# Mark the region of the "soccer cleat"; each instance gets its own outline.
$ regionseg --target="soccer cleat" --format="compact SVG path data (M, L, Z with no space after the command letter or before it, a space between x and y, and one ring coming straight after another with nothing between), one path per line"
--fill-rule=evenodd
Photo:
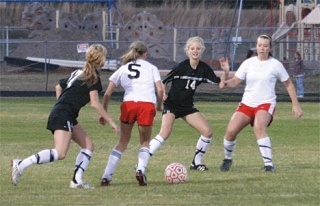
M202 164L197 165L191 164L190 166L190 170L204 171L208 170L208 166L207 168L206 165Z
M267 172L275 172L275 167L270 165L266 165L268 166L264 166L264 171Z
M15 160L11 160L11 165L12 169L11 180L12 184L16 186L19 180L19 179L22 175L22 173L19 168L19 162L22 160L18 159L13 159Z
M223 172L229 171L230 167L232 164L232 159L224 159L222 165L220 166L220 170Z
M101 181L100 186L104 186L102 187L106 186L109 186L111 181L111 180L106 179L108 178L103 178Z
M89 185L89 184L85 182L79 183L74 183L72 180L70 183L70 188L78 188L83 189L81 188L86 189L94 189L94 187Z
M139 183L140 186L147 186L147 179L145 175L143 174L141 170L138 170L136 173L136 178Z

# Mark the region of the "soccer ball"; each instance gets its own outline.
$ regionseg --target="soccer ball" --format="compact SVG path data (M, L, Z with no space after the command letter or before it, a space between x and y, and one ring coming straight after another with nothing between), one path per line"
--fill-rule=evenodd
M173 184L177 184L185 182L187 179L187 170L185 166L180 163L170 163L166 168L164 174L166 179L168 183Z

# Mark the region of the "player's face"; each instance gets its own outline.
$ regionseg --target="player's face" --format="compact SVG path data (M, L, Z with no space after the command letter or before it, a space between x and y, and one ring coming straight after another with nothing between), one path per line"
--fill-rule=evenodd
M257 51L257 54L260 59L268 59L269 55L269 53L271 50L270 40L268 39L262 38L258 38L256 47Z
M200 59L203 51L202 50L200 43L196 41L192 42L191 42L189 46L188 51L189 58L196 59Z

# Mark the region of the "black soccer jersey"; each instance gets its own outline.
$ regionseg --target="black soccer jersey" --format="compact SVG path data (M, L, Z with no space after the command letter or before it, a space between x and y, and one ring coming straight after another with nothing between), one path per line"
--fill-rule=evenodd
M168 97L166 101L171 104L178 105L184 107L192 107L194 99L193 98L196 88L202 83L209 83L211 84L218 83L222 80L215 75L214 71L211 69L209 65L204 62L200 61L196 69L192 69L191 64L190 66L189 60L185 60L179 64L175 67L173 69L165 78L162 82L165 84L171 82L172 82L171 87L168 93Z
M66 111L76 119L78 116L80 109L86 105L90 100L90 97L89 92L95 90L99 91L98 92L98 93L102 91L102 87L100 78L98 75L98 79L97 83L89 87L85 84L83 80L79 79L82 73L82 70L77 70L72 73L70 77L66 79L61 79L59 83L60 85L63 89L63 91L55 105L52 111L53 112L59 112L57 111L62 110Z

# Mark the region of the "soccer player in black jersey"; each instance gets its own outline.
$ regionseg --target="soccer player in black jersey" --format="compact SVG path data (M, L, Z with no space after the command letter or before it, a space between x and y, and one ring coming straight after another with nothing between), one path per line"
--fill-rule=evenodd
M55 148L51 149L46 149L39 152L24 159L15 159L11 161L12 169L12 174L11 179L13 184L17 185L18 181L25 169L34 164L42 164L64 159L67 153L71 140L75 141L81 148L81 150L76 159L74 174L73 178L70 183L70 188L85 188L87 189L94 188L82 180L82 177L89 164L94 148L93 142L92 141L85 131L77 121L80 109L90 102L91 106L96 110L98 114L104 118L116 132L119 136L120 132L118 127L114 122L109 114L105 110L100 102L98 93L102 90L102 87L98 71L105 63L107 52L106 48L98 44L92 44L86 53L86 63L82 70L77 70L73 72L69 78L60 80L60 82L56 87L56 93L57 101L52 110L49 116L47 124L47 129L53 132Z
M164 90L164 104L161 128L159 133L150 143L150 154L153 155L161 146L168 137L172 131L175 119L181 118L200 133L200 136L196 146L196 151L192 162L190 168L192 170L204 171L209 169L202 162L202 158L209 146L213 135L213 131L204 117L194 105L194 100L193 98L197 87L202 83L219 84L219 87L223 87L219 83L224 81L228 78L229 68L224 68L224 73L221 78L217 77L209 65L204 62L200 61L202 55L205 49L204 43L202 37L191 37L187 42L184 50L189 59L183 61L175 67L173 69L162 82ZM166 85L171 81L171 87L167 95L166 93Z

